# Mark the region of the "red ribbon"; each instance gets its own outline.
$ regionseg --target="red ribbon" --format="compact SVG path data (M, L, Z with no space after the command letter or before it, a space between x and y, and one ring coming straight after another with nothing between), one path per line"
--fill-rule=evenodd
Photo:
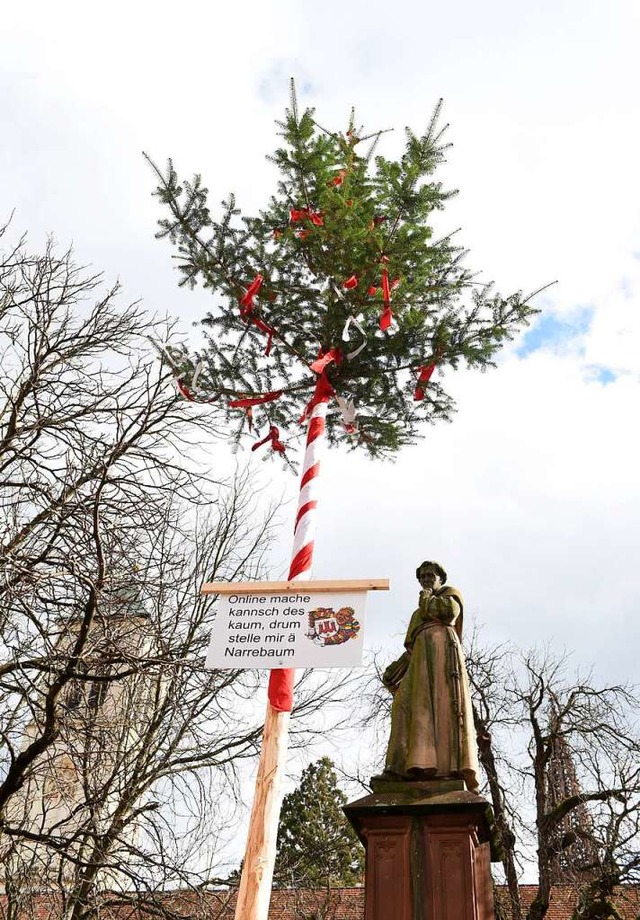
M391 325L393 318L393 314L390 306L386 306L383 312L380 317L379 322L379 326L382 331L387 330Z
M389 288L392 292L400 283L400 278L394 278L389 283ZM375 296L380 289L375 286L370 286L367 293L371 296Z
M241 315L243 317L249 314L254 308L254 298L258 292L263 282L263 276L258 273L244 296L240 300L240 304L242 308Z
M328 401L335 393L335 392L324 371L319 376L312 397L299 420L300 424L304 423L311 415L315 406L322 402Z
M424 365L419 368L420 373L417 380L413 398L416 401L420 401L424 399L424 385L426 385L430 379L435 369L436 365L437 364L433 363L428 365Z
M257 405L262 404L276 400L281 396L283 391L273 391L254 397L243 398L230 401L228 405L231 408L248 408Z
M323 216L321 211L313 211L308 208L302 209L290 209L290 218L291 222L296 222L308 219L316 226L324 226Z
M175 381L177 389L182 396L189 401L196 401L196 399L192 392L187 386L181 378L177 378Z
M390 289L387 269L385 267L382 271L382 286L384 306L384 310L380 317L379 323L380 329L384 331L390 327L392 321L393 315L390 304Z
M340 364L343 356L340 348L333 348L323 354L321 348L317 359L310 365L310 369L315 373L322 374L327 366L333 362Z
M269 356L272 346L273 337L275 330L258 317L250 316L249 321L254 324L257 328L268 336L267 343L264 354L265 356Z
M358 284L358 280L356 276L352 274L352 276L343 282L343 288L350 290L356 288Z
M386 308L389 304L390 300L390 291L388 275L388 271L385 267L382 271L382 285L383 297Z
M272 346L273 335L275 334L275 330L261 319L253 315L253 311L255 306L254 299L264 280L262 275L258 273L246 293L240 300L241 308L241 317L267 335L267 343L265 351L265 356L269 356Z
M341 349L336 347L331 349L323 354L320 347L318 358L310 365L310 369L319 375L312 397L299 420L300 425L310 417L313 410L318 403L327 401L336 394L326 375L326 367L331 363L341 364L343 357Z
M285 453L285 446L279 441L279 429L275 426L271 426L269 432L266 437L254 444L251 449L254 451L263 445L270 441L273 452Z
M331 186L338 187L342 185L346 174L346 170L342 169L328 184Z
M175 381L176 387L181 396L191 402L206 403L214 402L219 397L203 398L198 398L190 388L188 387L183 378L176 378Z

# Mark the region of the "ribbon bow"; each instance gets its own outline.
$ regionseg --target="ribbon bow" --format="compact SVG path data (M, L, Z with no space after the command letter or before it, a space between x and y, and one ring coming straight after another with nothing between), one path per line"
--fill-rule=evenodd
M252 452L268 442L271 442L272 451L284 454L286 449L284 445L279 439L279 429L275 426L271 426L266 437L254 444L251 448Z

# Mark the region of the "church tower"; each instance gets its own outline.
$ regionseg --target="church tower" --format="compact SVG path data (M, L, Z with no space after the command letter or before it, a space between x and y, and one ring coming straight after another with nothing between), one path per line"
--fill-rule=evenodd
M556 850L551 873L552 884L565 884L576 881L588 882L592 875L591 867L597 864L598 854L592 838L593 826L591 816L586 804L582 803L573 808L557 827ZM556 708L552 707L549 718L549 728L551 739L551 755L547 765L546 778L548 808L552 809L567 799L580 794L581 790L577 776L573 756L561 729L561 722Z
M104 592L77 669L77 677L66 685L59 700L59 735L34 764L20 792L11 801L7 816L11 825L26 832L24 837L15 837L16 844L6 864L7 894L13 877L21 888L44 891L76 884L100 842L112 833L132 769L143 748L143 734L157 691L157 680L149 678L143 664L153 657L156 645L137 585L130 579L113 584ZM56 649L64 662L78 636L78 619L59 619ZM118 864L118 845L124 860L137 834L134 823L119 829L115 847L111 844L111 864ZM39 735L44 713L34 708L32 720L25 732L25 746ZM104 882L110 888L118 885L118 872L114 870Z

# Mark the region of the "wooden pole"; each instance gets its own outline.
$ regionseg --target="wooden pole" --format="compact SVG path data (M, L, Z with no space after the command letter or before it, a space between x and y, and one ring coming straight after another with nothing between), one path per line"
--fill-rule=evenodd
M276 850L277 835L282 798L282 787L288 747L288 729L290 713L278 711L267 702L267 708L248 836L235 912L235 920L267 920L269 907Z
M276 846L288 741L288 728L291 704L283 704L283 710L278 709L269 701L267 708L253 804L235 912L235 920L268 920L268 914L276 852ZM310 577L312 564L316 518L318 475L320 467L319 453L325 439L324 435L328 396L317 399L310 414L295 525L291 565L288 580L293 583ZM270 680L270 691L274 676L273 671ZM288 675L293 681L293 672Z

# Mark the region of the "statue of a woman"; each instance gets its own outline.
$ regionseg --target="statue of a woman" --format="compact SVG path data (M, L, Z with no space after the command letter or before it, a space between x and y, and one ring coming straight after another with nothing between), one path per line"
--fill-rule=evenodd
M470 792L478 791L478 759L468 680L460 639L462 628L463 602L460 593L454 588L444 586L448 575L437 562L426 561L418 568L416 574L422 588L418 608L411 617L405 641L406 652L384 671L383 682L393 695L390 737L383 778L390 780L416 780L462 778Z

